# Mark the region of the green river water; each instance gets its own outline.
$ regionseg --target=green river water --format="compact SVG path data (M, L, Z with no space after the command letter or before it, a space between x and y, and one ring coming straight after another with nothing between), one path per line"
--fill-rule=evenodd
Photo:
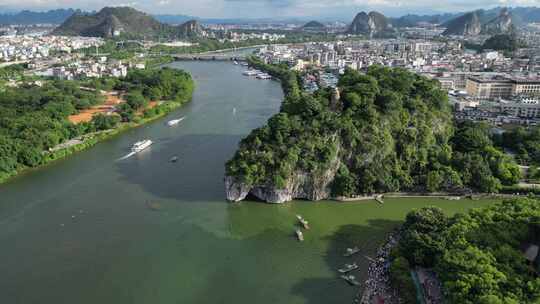
M252 202L229 204L224 199L224 162L232 156L240 139L278 111L282 96L280 83L247 78L241 75L242 67L223 62L183 62L170 65L190 71L198 85L192 102L163 119L129 131L78 154L40 169L28 172L0 186L0 303L42 304L205 303L273 303L350 303L358 291L339 279L336 270L346 262L357 261L362 267L355 275L365 279L367 262L361 255L372 255L388 231L397 226L410 209L436 203L450 213L484 205L490 202L450 201L427 199L388 200L383 207L375 203L295 202L282 205L270 205ZM294 238L295 214L303 214L313 228L304 234L306 239L302 244ZM147 137L156 143L149 149L126 160L117 160L127 153L134 142ZM362 247L362 253L352 258L341 257L345 247L355 245ZM177 126L170 128L164 122L183 116L187 117ZM173 164L168 159L177 154L180 160Z

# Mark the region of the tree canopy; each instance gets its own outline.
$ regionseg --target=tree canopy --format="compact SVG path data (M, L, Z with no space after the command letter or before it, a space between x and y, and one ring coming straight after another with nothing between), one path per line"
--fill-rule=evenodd
M442 283L447 303L536 303L540 298L540 280L533 266L529 264L520 248L524 244L538 241L538 219L540 215L540 201L525 198L506 201L486 208L472 210L465 214L458 214L448 219L439 208L431 207L410 212L403 227L403 235L398 246L398 254L394 254L394 259L405 258L411 266L434 267ZM403 260L397 260L399 268L403 268Z

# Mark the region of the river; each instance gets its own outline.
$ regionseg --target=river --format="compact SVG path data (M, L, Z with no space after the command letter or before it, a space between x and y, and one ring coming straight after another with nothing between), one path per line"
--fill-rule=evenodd
M409 209L435 203L451 213L488 202L425 200L390 200L383 206L373 203L296 202L277 206L251 202L231 204L224 201L223 173L225 161L232 156L240 139L277 112L283 96L278 82L249 79L241 75L242 67L223 62L183 62L170 65L191 72L197 85L192 102L161 120L131 130L66 159L23 174L0 187L0 303L49 304L198 303L273 303L350 303L357 290L339 279L336 270L346 262L357 261L362 267L356 274L360 279L365 278L367 261L361 255L372 255L386 233L398 225ZM301 243L294 238L295 214L301 214L310 221L312 229L305 233L306 241ZM117 160L127 153L134 142L147 138L156 142L150 149L124 160ZM341 257L345 247L354 245L362 246L362 254L352 258ZM186 116L178 126L166 127L165 120ZM172 163L168 160L176 154L179 162Z

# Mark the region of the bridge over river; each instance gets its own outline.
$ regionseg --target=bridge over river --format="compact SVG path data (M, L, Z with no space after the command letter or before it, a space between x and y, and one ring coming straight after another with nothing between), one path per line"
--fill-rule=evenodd
M247 61L247 57L239 55L217 54L178 54L176 55L172 55L173 58L178 61Z

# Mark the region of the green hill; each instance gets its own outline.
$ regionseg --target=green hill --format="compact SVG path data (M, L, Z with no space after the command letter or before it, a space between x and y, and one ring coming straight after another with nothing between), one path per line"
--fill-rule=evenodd
M203 34L203 29L197 21L189 21L179 26L174 26L162 23L151 16L129 7L106 7L97 13L93 14L87 14L78 12L69 18L61 25L53 31L52 35L71 36L84 36L110 38L120 36L128 38L140 38L145 39L168 38L173 39L199 36Z
M499 191L503 185L514 185L520 177L519 169L514 161L494 146L487 125L453 124L447 95L436 82L399 68L393 69L377 66L370 67L365 75L349 69L341 76L336 90L320 90L312 94L302 92L295 73L285 66L269 65L254 59L251 64L281 80L286 96L279 113L269 119L268 124L255 130L241 142L238 151L226 166L226 190L228 201L241 201L250 193L263 201L281 203L295 198L318 200L334 197L403 191L416 192L467 192L471 190L486 193Z

